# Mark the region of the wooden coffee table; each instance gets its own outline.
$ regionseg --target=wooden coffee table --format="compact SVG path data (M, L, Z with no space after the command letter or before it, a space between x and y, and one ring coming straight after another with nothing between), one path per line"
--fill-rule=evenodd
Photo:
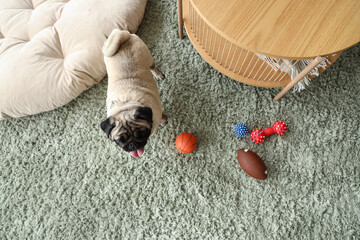
M354 45L360 41L360 0L304 0L300 1L294 0L280 0L258 1L234 0L178 0L179 32L180 38L183 38L182 25L184 24L188 36L191 42L200 55L214 68L231 78L250 85L265 87L285 87L275 98L277 100L282 96L315 67L326 57L329 61L328 67L339 57L342 51ZM291 80L287 71L306 59L312 62ZM263 59L266 58L278 63L279 69L275 69ZM320 73L326 69L319 69Z

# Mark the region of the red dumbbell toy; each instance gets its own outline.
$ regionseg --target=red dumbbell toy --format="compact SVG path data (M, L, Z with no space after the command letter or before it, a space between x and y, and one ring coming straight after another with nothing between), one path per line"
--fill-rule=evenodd
M260 129L257 128L252 131L250 135L251 139L254 143L260 143L264 141L265 140L265 136L271 135L271 134L275 133L279 135L284 135L288 128L284 121L276 121L273 125L273 126L264 130Z

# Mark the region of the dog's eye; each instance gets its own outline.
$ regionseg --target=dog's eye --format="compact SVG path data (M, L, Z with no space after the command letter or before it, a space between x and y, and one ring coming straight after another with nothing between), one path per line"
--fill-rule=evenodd
M149 130L147 129L145 130L137 130L134 132L134 136L138 138L141 137L145 137L149 135Z
M142 136L143 135L143 131L141 130L137 130L134 132L134 136L137 137L137 138Z
M121 134L118 140L119 142L124 143L128 140L128 139L127 135L122 134L122 136Z

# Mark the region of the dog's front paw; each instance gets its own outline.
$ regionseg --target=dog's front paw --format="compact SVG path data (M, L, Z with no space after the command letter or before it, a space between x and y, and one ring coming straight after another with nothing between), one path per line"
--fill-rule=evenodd
M163 114L162 117L160 124L161 127L165 127L165 125L166 125L168 121L167 120L167 116Z
M151 65L150 70L152 74L156 80L163 80L165 79L165 75L153 66L152 67Z
M164 80L165 78L165 76L162 72L158 71L158 74L155 76L156 80Z

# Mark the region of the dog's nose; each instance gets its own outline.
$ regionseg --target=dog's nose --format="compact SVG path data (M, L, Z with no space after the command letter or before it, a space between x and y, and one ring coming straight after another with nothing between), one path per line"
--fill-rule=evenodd
M133 143L129 143L128 147L129 149L129 151L133 151L136 150L137 147L135 143L131 142Z

